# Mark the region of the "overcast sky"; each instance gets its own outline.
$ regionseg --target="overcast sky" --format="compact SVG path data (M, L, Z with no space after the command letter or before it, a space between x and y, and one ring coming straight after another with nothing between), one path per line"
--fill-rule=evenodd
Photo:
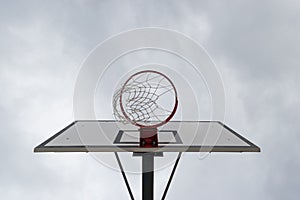
M91 50L98 44L110 36L129 29L153 26L171 29L181 32L191 37L204 46L216 64L224 82L226 94L226 124L261 147L262 153L231 154L227 153L212 154L200 161L195 155L185 155L181 161L166 199L261 199L266 200L299 199L300 170L300 135L299 131L300 109L299 77L300 73L300 3L296 1L145 1L1 1L0 6L0 120L1 125L0 138L0 199L18 200L51 199L129 199L121 174L103 166L86 154L33 154L33 148L47 138L73 121L73 110L72 106L74 86L81 64ZM156 187L156 198L160 197L169 171L166 169L158 172ZM131 174L130 178L135 195L139 195L139 177Z

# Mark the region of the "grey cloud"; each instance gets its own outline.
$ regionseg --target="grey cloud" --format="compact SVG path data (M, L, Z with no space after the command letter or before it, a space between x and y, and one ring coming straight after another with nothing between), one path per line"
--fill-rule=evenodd
M1 2L0 15L0 75L1 91L0 100L1 138L0 192L3 199L89 199L110 199L129 198L120 174L103 167L86 155L56 154L32 154L33 147L72 120L72 92L80 64L94 46L111 35L136 27L156 26L178 30L191 36L204 45L217 64L223 78L227 95L226 123L245 136L261 146L262 152L258 154L214 154L203 160L199 160L196 155L185 156L181 162L169 192L168 199L197 199L201 198L226 199L299 199L299 169L300 163L298 142L300 138L298 125L299 117L299 88L298 84L299 68L299 14L300 8L297 2L291 1L280 2L274 1L232 1L228 2L218 1L211 2L191 1L187 2L179 1L129 1L125 3L120 1L29 1L19 2L8 1ZM120 189L118 193L110 189L116 185ZM132 177L135 187L137 178ZM165 184L159 181L159 185Z

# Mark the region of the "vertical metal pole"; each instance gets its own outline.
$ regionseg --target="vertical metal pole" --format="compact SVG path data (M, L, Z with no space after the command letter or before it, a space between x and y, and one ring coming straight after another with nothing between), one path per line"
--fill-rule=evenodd
M153 200L154 196L154 153L144 153L142 156L142 200Z

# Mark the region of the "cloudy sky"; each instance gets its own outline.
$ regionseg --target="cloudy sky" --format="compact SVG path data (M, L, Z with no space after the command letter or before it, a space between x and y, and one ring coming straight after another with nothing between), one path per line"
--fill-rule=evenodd
M171 29L184 33L203 45L215 62L223 80L226 93L226 110L225 123L261 147L262 153L230 154L226 153L212 154L204 159L199 159L194 155L184 155L168 194L168 199L251 199L299 199L300 169L300 136L298 122L300 118L300 87L298 83L300 72L300 4L296 1L199 1L45 1L6 1L0 0L0 121L1 125L0 138L0 198L12 200L17 199L31 200L36 199L129 199L121 174L103 166L87 154L33 154L33 148L48 137L73 121L73 93L76 79L83 61L94 47L107 38L122 31L144 27L159 27ZM169 170L158 171L156 187L156 198L160 198ZM139 176L129 175L135 195L139 195Z

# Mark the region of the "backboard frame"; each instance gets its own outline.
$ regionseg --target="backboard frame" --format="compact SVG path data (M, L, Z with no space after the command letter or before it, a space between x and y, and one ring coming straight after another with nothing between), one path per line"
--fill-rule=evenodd
M100 145L85 145L63 146L47 146L47 144L62 134L68 129L75 125L76 123L81 122L113 122L116 120L76 120L60 131L36 147L34 148L34 152L95 152L132 152L136 153L151 152L260 152L260 148L238 133L219 121L181 121L184 122L214 123L219 124L241 140L245 142L249 146L212 146L192 145L193 146L186 145L182 145L162 146L151 148L143 148L141 147L137 148L137 145L129 145L124 146L114 145L106 145L108 146L103 145L99 146ZM170 121L173 122L182 122L180 121Z

